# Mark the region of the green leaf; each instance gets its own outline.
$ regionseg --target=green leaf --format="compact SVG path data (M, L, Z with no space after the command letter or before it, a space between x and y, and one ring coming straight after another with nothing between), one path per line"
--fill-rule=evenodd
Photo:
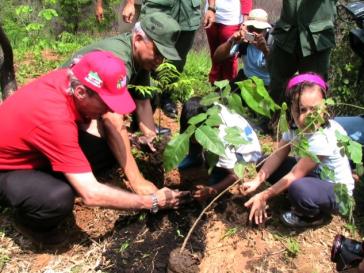
M335 105L335 101L331 98L327 98L329 99L325 99L325 104L330 106L334 106Z
M356 142L357 141L350 140L349 142L348 149L349 157L354 163L359 164L362 162L362 147L360 143Z
M263 97L257 92L256 87L251 80L247 80L240 82L236 82L236 83L239 87L241 91L241 95L244 100L251 109L259 114L264 115L262 116L270 117L270 112L269 108L265 107L264 106L264 97Z
M219 105L215 105L209 108L208 109L206 113L207 113L207 114L212 116L213 115L219 114L221 111L221 109Z
M322 180L326 180L335 181L335 174L334 170L331 170L328 166L324 165L321 169L320 173L320 177Z
M33 10L31 6L27 5L21 5L15 9L15 11L16 15L17 15L30 14Z
M47 21L49 21L53 19L53 18L58 16L58 12L57 14L56 10L52 9L43 9L39 12L38 16L46 20Z
M284 102L282 105L280 112L279 120L278 125L278 127L281 132L285 132L289 131L289 127L286 115L287 108L287 104Z
M205 122L206 125L211 127L215 127L221 124L222 124L222 122L221 117L217 114L213 114L215 115L210 115L206 121Z
M209 167L208 170L208 174L211 175L213 169L216 165L219 159L219 156L215 154L210 152L206 152L205 155L206 160Z
M356 164L356 173L359 177L363 176L364 172L364 167L362 163L358 164Z
M351 219L354 206L354 201L352 197L348 194L348 191L346 185L341 183L335 183L334 188L334 190L336 198L337 204L338 202L339 210L340 214L341 214L346 217L349 218L349 222Z
M213 92L215 93L211 93L205 96L201 99L200 104L204 106L209 106L213 104L214 103L219 101L220 97L217 93Z
M228 103L228 108L241 115L242 116L244 116L246 113L242 105L242 101L240 96L238 94L232 93L231 95L227 97Z
M216 128L212 128L208 126L204 125L196 129L195 133L195 137L198 143L200 143L203 147L206 150L221 156L225 154L225 149L223 144L218 135L218 131Z
M214 85L220 89L221 90L225 88L225 87L229 85L229 81L227 80L222 80L220 81L216 81L215 80Z
M194 125L198 124L206 120L207 116L207 114L205 113L201 113L197 115L192 117L192 118L189 119L188 123Z
M246 165L240 162L237 162L234 167L234 173L239 177L237 178L241 179L243 178Z
M236 147L238 147L241 145L250 143L249 142L249 141L245 139L245 135L241 128L235 127L228 127L225 129L226 135L224 136L224 140L228 143Z
M170 142L167 145L164 151L163 156L163 164L166 171L170 171L171 170L179 164L188 153L189 147L189 138L188 134L184 133L179 135L174 136Z

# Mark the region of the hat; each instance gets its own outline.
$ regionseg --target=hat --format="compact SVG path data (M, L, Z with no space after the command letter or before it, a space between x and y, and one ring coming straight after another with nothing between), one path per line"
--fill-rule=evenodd
M176 21L170 16L164 13L160 12L156 12L147 14L141 18L140 23L141 27L148 37L152 39L159 51L166 59L173 60L181 60L181 59L175 47L175 44L179 36L180 32L180 27L177 21Z
M268 23L268 15L266 11L262 9L254 9L249 12L249 13L247 21L244 21L244 25L248 26L252 26L258 29L265 29L273 27Z
M135 104L127 89L126 84L127 79L126 76L127 74L125 66L122 60L109 51L94 51L84 55L71 69L75 77L84 85L98 94L105 104L115 113L123 114L132 112L135 108Z

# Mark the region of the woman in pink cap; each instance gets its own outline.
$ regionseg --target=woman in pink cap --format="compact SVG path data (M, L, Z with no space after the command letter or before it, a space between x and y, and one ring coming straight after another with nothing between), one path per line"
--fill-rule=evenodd
M337 144L336 132L346 135L345 131L336 121L328 119L328 114L321 114L322 120L321 124L309 126L310 116L318 107L324 107L324 100L327 96L328 86L318 74L306 73L292 77L288 83L286 90L286 100L288 104L289 112L290 129L284 133L279 143L277 151L266 160L254 179L243 184L240 189L244 195L254 192L265 180L273 184L263 191L256 194L244 205L250 208L249 219L257 224L263 223L267 216L266 209L268 200L283 192L287 193L292 209L281 214L281 219L285 225L292 227L309 227L320 225L331 219L330 214L339 211L334 191L334 184L341 183L346 188L349 195L351 195L354 187L354 182L348 158L341 151ZM307 139L308 149L295 158L289 156L290 152L298 148L296 144ZM325 169L333 172L326 178L324 174Z

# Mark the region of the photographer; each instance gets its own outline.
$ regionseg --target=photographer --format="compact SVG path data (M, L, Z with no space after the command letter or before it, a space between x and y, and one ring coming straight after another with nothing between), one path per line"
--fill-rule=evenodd
M242 60L244 64L244 68L239 71L237 76L231 81L234 82L241 81L253 76L257 76L263 80L265 85L268 86L270 82L270 79L267 67L267 62L266 62L269 52L272 39L268 39L270 30L272 27L268 22L268 16L267 12L261 9L254 9L249 13L248 20L244 22L244 26L230 37L228 41L218 47L213 57L214 62L218 63L237 54L242 57ZM236 89L236 85L232 84L232 90Z

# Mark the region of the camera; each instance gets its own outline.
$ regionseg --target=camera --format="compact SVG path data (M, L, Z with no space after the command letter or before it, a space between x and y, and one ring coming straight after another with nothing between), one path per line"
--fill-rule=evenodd
M331 253L331 261L336 263L336 267L337 271L341 271L346 270L357 267L364 257L364 250L363 246L364 246L363 242L361 242L351 239L349 239L342 235L336 235L332 246Z
M246 32L244 36L245 39L250 43L254 41L256 37L254 33L248 32Z

